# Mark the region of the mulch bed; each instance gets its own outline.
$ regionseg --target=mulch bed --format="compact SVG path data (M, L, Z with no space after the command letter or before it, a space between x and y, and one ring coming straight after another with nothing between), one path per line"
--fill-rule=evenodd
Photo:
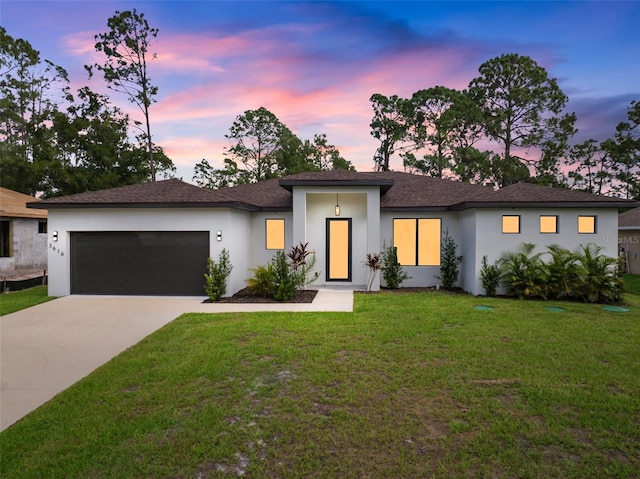
M222 298L217 303L312 303L318 291L316 290L304 290L296 291L292 299L288 301L278 301L271 297L258 296L252 293L248 288L244 288L232 296ZM204 303L210 303L210 300L205 300Z

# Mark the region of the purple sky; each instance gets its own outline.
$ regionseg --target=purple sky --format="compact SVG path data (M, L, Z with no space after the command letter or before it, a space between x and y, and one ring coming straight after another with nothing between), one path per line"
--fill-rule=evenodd
M326 133L329 141L360 171L372 170L377 141L370 136L371 107L368 99L374 93L409 97L414 91L440 85L463 90L484 61L507 52L528 55L549 71L570 99L568 111L577 113L579 133L574 141L612 138L616 124L624 120L627 104L640 98L640 1L567 2L420 2L350 2L86 1L0 1L0 22L14 38L25 38L42 56L67 69L74 89L89 83L83 65L102 60L93 50L93 35L107 31L107 19L117 11L137 8L160 33L154 47L157 57L149 66L153 82L160 90L151 112L153 140L162 146L178 167L177 176L191 182L194 164L204 158L221 167L227 132L236 117L245 111L265 106L302 139L311 139L315 133ZM123 97L110 92L111 100L137 119L139 115ZM403 168L398 158L391 161L394 170ZM91 81L92 88L100 89L100 82Z

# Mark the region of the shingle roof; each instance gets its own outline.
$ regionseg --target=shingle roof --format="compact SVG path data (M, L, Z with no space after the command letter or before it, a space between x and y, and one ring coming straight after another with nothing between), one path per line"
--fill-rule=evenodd
M151 207L182 206L213 206L222 203L226 203L227 199L215 191L201 188L176 179L170 179L149 183L144 183L119 187L103 190L51 198L42 201L37 204L29 203L28 208L44 207L48 208L103 207Z
M341 170L323 172L303 173L282 178L215 190L204 189L176 179L126 186L112 189L53 198L29 204L29 208L46 208L171 207L229 207L249 210L288 211L292 209L292 188L296 186L376 186L381 188L381 210L389 210L452 209L457 210L476 207L518 206L523 207L551 206L555 207L572 206L630 207L639 204L626 200L592 195L587 193L522 183L495 190L488 187L399 172L357 172Z
M26 204L32 202L39 202L36 198L31 196L8 189L0 187L0 216L9 217L32 218L47 218L47 211L41 210L27 209Z
M455 209L463 209L473 207L495 207L509 205L521 207L570 207L579 206L600 207L616 207L621 208L635 206L637 202L613 197L595 195L584 192L550 187L526 183L517 183L497 190L493 190L460 202Z
M620 214L618 218L618 223L619 227L636 227L640 228L640 207L638 207L633 209L626 211Z

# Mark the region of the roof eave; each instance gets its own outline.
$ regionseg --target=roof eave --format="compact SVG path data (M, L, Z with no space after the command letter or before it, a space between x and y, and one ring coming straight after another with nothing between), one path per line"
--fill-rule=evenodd
M378 186L383 194L387 192L394 184L394 179L379 179L375 180L371 179L351 180L316 180L286 179L279 180L279 185L285 189L291 192L295 186L328 187L344 187L357 186L361 187L368 186Z
M452 206L451 210L457 211L466 209L481 208L580 208L588 207L591 208L609 208L622 209L630 207L629 203L613 201L605 202L594 202L577 201L567 202L555 202L551 201L545 202L477 202L471 201L457 204Z
M92 203L50 203L41 205L39 208L48 210L55 209L107 209L111 208L140 209L152 209L161 208L168 209L203 208L225 208L238 209L248 211L261 211L260 207L242 202L218 202L214 203L206 202L160 202L146 203L142 202L134 203ZM28 206L34 208L36 206Z

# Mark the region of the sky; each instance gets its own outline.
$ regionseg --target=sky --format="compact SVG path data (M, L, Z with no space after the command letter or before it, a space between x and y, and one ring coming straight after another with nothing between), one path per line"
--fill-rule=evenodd
M359 171L372 171L377 142L369 132L373 112L369 99L373 93L409 97L416 91L439 85L457 89L466 88L483 62L506 53L526 54L547 70L570 99L566 111L578 116L576 142L592 138L600 141L613 136L616 124L626 119L626 107L640 95L640 1L513 1L308 2L304 1L60 1L0 0L0 23L13 38L24 38L45 58L67 70L74 90L86 85L105 93L100 79L89 80L83 66L105 60L94 49L94 35L108 31L107 20L118 11L137 9L159 33L151 49L158 55L148 66L153 83L160 89L150 112L153 141L162 147L177 167L177 177L192 182L194 164L203 159L220 168L229 142L225 137L235 119L246 111L266 107L302 139L310 139L322 132ZM143 119L124 96L109 91L111 101L136 119ZM391 169L402 170L401 159L392 160Z

